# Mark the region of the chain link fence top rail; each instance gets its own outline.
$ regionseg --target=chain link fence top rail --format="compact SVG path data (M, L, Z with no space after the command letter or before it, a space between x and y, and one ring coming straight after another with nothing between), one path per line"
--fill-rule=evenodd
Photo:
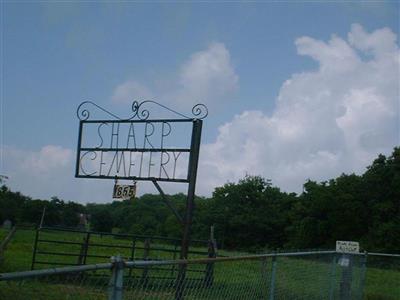
M261 299L363 299L364 287L374 280L366 271L367 255L340 254L333 251L313 251L315 252L283 253L207 259L153 261L123 261L119 256L110 263L38 270L24 272L0 274L0 299L115 299ZM400 257L384 257L384 261L377 256L368 255L368 261L378 270L388 270L388 265L398 277ZM399 299L399 282L395 276L391 287L390 279L386 288L394 290L386 297L367 299ZM384 275L371 272L374 277ZM384 269L379 269L384 264Z

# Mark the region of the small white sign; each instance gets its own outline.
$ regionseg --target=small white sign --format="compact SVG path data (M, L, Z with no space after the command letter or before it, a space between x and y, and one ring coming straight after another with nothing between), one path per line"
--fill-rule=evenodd
M345 253L359 253L359 244L358 242L350 241L336 241L336 252Z
M114 187L113 194L113 198L120 199L129 199L135 197L136 193L136 184L132 185L121 185L115 184Z

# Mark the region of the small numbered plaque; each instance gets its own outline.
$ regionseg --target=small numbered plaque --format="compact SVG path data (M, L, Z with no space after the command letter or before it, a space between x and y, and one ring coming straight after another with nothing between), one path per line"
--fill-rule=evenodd
M123 185L115 184L114 187L113 194L113 198L120 199L130 199L136 196L136 184L132 185Z

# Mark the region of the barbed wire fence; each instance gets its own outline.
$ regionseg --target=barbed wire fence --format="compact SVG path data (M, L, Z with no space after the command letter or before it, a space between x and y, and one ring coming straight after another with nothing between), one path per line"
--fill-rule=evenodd
M366 283L366 268L367 260L373 264L393 268L400 272L400 255L386 256L379 254L344 254L333 251L314 251L310 252L276 253L268 254L204 259L151 261L125 261L119 256L113 257L110 263L66 267L0 274L0 299L78 299L196 299L266 299L270 300L281 299L363 299L363 293Z

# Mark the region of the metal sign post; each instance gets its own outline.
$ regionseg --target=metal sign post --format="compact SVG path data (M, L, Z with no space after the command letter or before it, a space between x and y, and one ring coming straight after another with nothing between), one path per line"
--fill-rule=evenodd
M342 269L342 273L340 283L340 300L347 300L351 299L352 286L353 268L353 263L354 258L352 254L359 254L359 243L354 241L336 241L336 252L342 254L338 262Z
M190 233L193 215L195 190L197 173L199 153L200 147L201 138L202 122L201 120L195 120L193 124L193 128L191 146L192 151L190 155L189 170L189 183L188 190L186 215L185 219L183 237L182 242L181 255L181 259L186 259L189 247Z
M127 118L121 118L89 100L78 105L77 113L79 121L79 129L76 164L75 177L80 178L146 181L151 181L159 192L163 200L172 211L184 228L180 255L181 259L187 259L193 214L196 182L202 127L202 121L208 114L207 106L200 104L194 105L191 118L154 101L133 102L131 116ZM185 215L181 216L167 197L158 182L167 182L188 183L186 210ZM125 198L135 195L137 186L121 185L116 184L114 188L114 198ZM179 118L170 119L160 118L150 119L150 111L144 107L148 105L152 105ZM91 107L102 113L107 115L110 119L91 119L91 113L87 107ZM185 132L190 139L190 146L184 145L179 145ZM185 269L183 267L178 278L184 278Z

